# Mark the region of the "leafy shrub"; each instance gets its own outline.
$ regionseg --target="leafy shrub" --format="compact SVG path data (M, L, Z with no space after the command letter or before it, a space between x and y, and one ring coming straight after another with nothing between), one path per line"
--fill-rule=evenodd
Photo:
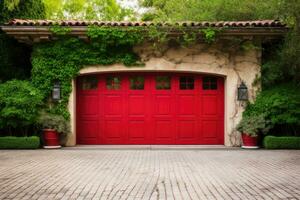
M291 133L292 131L295 136L298 128L300 124L300 89L295 86L291 84L283 84L261 92L257 97L255 102L248 105L244 113L243 114L243 118L248 117L258 116L263 114L266 120L269 120L272 127L276 127L281 126L286 128L285 133Z
M8 128L11 135L11 129L18 129L18 131L22 131L24 135L27 135L27 130L29 126L35 124L37 119L38 113L39 108L42 103L43 96L41 95L39 90L32 86L30 82L26 81L16 80L11 80L0 85L0 128Z
M8 80L13 79L25 79L30 77L30 72L31 68L30 57L31 51L29 47L23 44L19 43L14 39L3 33L2 33L0 29L0 83L2 83Z
M270 136L266 136L264 139L263 143L265 148L270 149L300 149L300 137L280 137Z
M240 122L237 126L237 130L241 132L250 136L256 136L260 133L262 133L264 134L268 132L271 127L270 122L267 120L265 118L263 114L259 114L261 115L253 116L244 116Z
M0 11L1 9L0 16L0 23L4 23L13 18L26 19L43 19L46 17L45 14L45 7L42 1L40 0L33 0L19 1L21 0L15 1L7 1L4 0L0 1Z
M67 134L70 133L70 125L69 121L64 118L64 117L60 115L52 114L44 112L41 112L37 122L42 128L47 129L54 129L59 133L63 134Z
M6 137L0 137L0 149L35 149L39 148L40 144L40 138L36 136L26 137L13 137L10 136Z

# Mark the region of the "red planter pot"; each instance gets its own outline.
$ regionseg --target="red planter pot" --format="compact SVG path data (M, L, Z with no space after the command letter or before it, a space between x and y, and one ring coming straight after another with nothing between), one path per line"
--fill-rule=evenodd
M258 136L250 136L246 134L242 134L242 139L243 143L242 148L259 148L258 143Z
M56 130L52 129L45 129L43 130L44 142L44 148L61 148L60 144L59 143L59 136Z

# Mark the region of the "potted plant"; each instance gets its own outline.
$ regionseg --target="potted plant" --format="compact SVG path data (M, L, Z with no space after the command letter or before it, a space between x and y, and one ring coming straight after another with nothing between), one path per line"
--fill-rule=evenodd
M249 116L243 116L242 120L240 122L237 126L237 130L242 133L242 148L259 148L258 143L258 138L260 134L264 134L268 132L271 127L269 121L264 118L266 117L262 114L263 115Z
M43 134L44 148L50 149L57 148L61 148L60 141L59 142L60 136L60 135L64 134L68 134L70 131L70 126L67 120L62 116L54 114L47 113L42 111L38 119L38 123L43 129Z

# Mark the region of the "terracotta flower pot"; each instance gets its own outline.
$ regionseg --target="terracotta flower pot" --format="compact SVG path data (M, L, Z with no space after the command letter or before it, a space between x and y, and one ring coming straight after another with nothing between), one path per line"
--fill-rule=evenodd
M59 136L56 130L52 129L43 129L44 143L44 148L49 149L61 148L61 145L59 143Z
M242 134L242 141L243 143L242 148L253 149L259 148L258 143L258 136L250 136L246 134Z

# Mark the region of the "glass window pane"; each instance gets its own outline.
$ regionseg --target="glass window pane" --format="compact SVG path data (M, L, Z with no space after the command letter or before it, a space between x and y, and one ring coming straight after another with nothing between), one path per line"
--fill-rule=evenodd
M183 76L184 77L180 77L180 89L183 90L190 90L194 89L194 77L190 77L189 75L189 77Z
M182 90L186 89L186 85L184 84L180 84L180 89Z
M185 83L186 81L186 77L180 77L180 83Z
M203 80L202 86L203 90L217 90L217 78L215 77L204 77Z
M121 86L121 81L120 77L112 76L110 76L106 78L106 88L109 90L119 90Z
M167 90L171 89L171 78L168 76L157 76L156 79L156 89L159 90Z
M194 83L194 78L192 77L188 77L187 80L188 83Z
M194 89L194 83L192 82L191 84L190 81L187 85L187 89Z
M144 77L142 76L134 76L136 77L131 77L130 80L130 89L135 90L143 90L144 88Z
M208 85L210 84L203 84L203 88L204 90L208 90L210 86Z
M86 77L83 77L81 80L81 89L84 90L93 90L97 89L98 85L98 80L97 76L90 76Z
M203 84L205 84L209 85L210 81L210 77L203 77Z
M215 90L217 90L217 84L215 83L216 84L212 83L210 89Z

